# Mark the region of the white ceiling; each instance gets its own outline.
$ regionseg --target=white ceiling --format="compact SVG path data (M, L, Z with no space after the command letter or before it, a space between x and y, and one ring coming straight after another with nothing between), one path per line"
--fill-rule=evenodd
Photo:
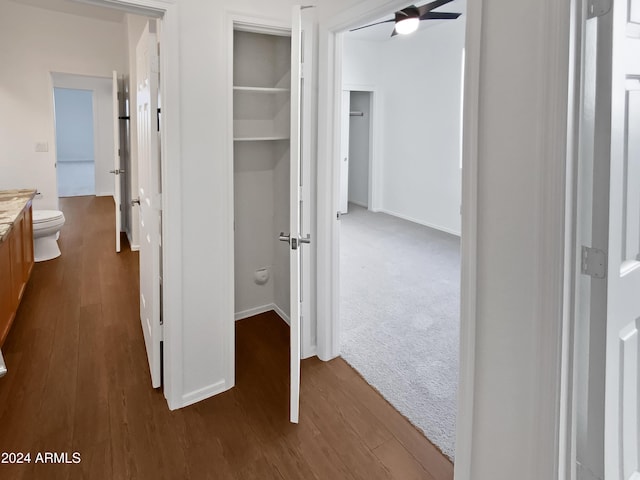
M391 34L393 31L393 22L377 25L353 32L347 32L346 35L350 38L359 40L374 41L386 41L391 39ZM464 15L466 13L466 0L453 0L452 2L434 10L438 12L443 12L462 13L463 15L455 20L432 20L420 21L419 30L431 28L449 21L464 21ZM372 24L383 20L387 20L393 18L395 12L390 12L389 14L376 20L368 22L364 22L363 25ZM422 1L414 5L420 6L430 2Z
M77 15L100 20L120 23L124 21L124 14L121 10L91 5L70 0L11 0L13 2L64 13Z

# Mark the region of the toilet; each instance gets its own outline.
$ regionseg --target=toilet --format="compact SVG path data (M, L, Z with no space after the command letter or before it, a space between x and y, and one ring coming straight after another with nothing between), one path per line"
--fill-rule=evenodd
M53 210L33 210L33 224L34 252L35 262L39 262L54 259L61 255L57 242L59 232L65 222L65 217L61 211Z

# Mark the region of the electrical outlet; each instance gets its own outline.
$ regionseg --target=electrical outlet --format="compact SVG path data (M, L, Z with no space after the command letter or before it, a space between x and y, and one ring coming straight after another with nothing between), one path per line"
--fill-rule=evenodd
M40 142L36 142L35 147L35 151L38 152L48 152L48 142L44 141Z

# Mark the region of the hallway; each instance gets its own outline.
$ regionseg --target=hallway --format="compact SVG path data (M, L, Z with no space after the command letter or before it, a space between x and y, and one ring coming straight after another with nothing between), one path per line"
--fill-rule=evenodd
M127 249L116 255L113 243L113 202L111 197L74 197L60 200L66 219L59 242L63 256L55 260L36 264L12 329L2 349L10 373L0 380L0 452L30 452L32 463L19 465L0 464L0 478L37 480L90 478L95 479L133 478L138 479L417 479L444 480L453 479L453 465L340 358L326 363L315 358L303 361L300 425L288 423L288 327L270 312L236 323L237 386L229 392L171 413L161 392L151 387L138 310L138 254ZM80 452L81 463L35 464L37 452L69 453Z

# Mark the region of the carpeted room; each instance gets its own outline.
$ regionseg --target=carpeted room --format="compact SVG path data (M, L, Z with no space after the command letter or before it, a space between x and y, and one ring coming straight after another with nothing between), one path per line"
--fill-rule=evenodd
M462 69L464 54L464 15L454 22L436 21L424 26L412 35L389 38L389 24L346 34L344 39L343 66L343 117L349 116L341 159L348 159L342 170L340 245L340 327L341 356L453 461L455 450L455 424L459 347L461 136ZM440 10L464 12L464 1L455 0Z

